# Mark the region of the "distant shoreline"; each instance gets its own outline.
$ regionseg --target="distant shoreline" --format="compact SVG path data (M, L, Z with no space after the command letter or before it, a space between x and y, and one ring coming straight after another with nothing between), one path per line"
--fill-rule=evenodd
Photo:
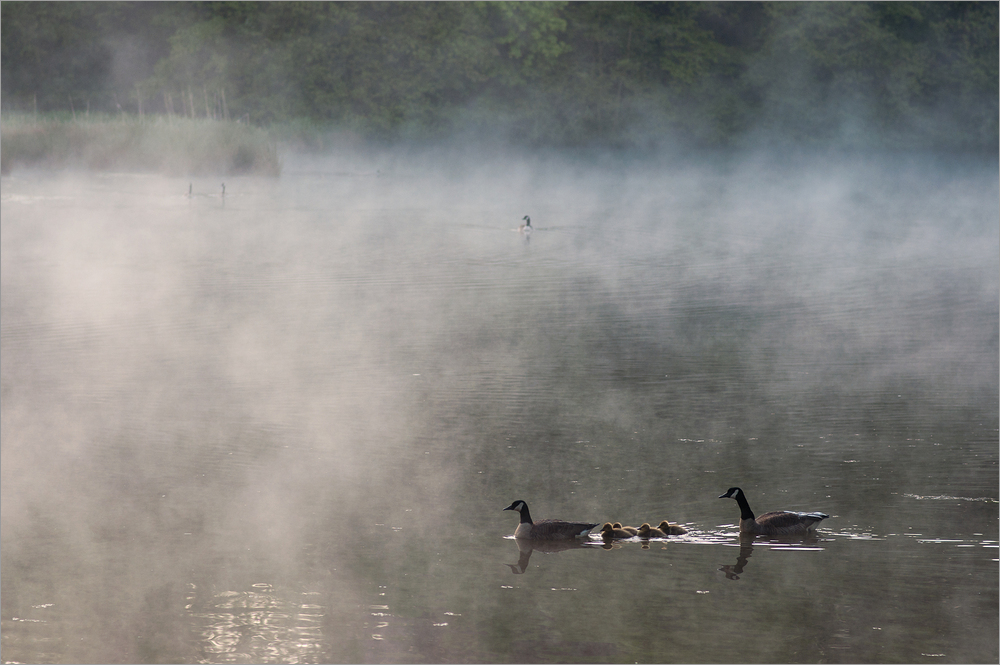
M280 176L281 167L276 144L267 130L239 122L166 116L101 115L75 119L49 116L4 113L0 119L0 161L4 175L24 167L62 168L83 168L95 170L120 170L161 173L169 175L246 175Z

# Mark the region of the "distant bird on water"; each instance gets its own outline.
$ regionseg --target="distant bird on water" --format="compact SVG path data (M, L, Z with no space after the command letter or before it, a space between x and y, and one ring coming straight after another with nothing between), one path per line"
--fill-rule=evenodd
M193 183L189 183L188 199L193 197Z
M520 539L549 540L569 539L585 535L598 524L594 523L585 523L571 522L555 519L547 519L533 522L527 504L522 500L517 500L503 510L514 510L520 512L520 522L514 533L514 537Z
M812 512L808 513L785 511L772 511L756 517L750 508L742 490L737 487L733 487L718 498L731 498L736 500L741 510L741 517L739 526L741 535L787 535L806 534L829 515L819 512Z
M522 218L525 223L519 226L518 231L522 234L526 235L530 235L533 230L531 224L530 216L526 215Z
M221 186L221 197L223 197L224 198L226 194L226 188L224 183L222 183Z

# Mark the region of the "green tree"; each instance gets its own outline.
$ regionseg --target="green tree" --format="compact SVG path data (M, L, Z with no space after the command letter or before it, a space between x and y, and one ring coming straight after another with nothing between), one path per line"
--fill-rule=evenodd
M750 3L650 2L426 3L308 2L70 3L2 2L2 91L6 109L66 109L71 98L92 100L94 108L136 110L137 97L144 97L146 110L221 112L262 124L300 120L350 129L367 138L440 137L460 130L495 131L524 143L634 145L679 139L695 146L744 145L757 140L771 143L924 146L995 150L998 133L998 4L971 2Z
M66 108L71 95L83 96L88 91L102 88L112 66L112 53L105 43L92 37L100 32L100 18L93 8L82 3L36 2L3 2L0 6L0 60L2 64L3 97L7 107L33 108L36 99L39 109Z
M759 100L758 121L763 131L793 143L843 141L856 146L869 145L876 136L902 147L950 142L970 143L959 126L935 110L944 107L961 117L975 107L974 116L993 116L992 130L987 126L985 133L996 133L996 85L997 5L962 3L955 5L927 3L777 3L766 6L771 18L767 41L748 70L748 82ZM971 105L964 110L944 100L961 90Z

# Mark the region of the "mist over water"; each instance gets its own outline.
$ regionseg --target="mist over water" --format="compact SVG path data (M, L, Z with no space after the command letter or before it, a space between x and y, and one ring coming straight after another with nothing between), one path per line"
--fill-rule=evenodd
M1000 197L996 164L913 156L768 155L690 160L593 155L383 151L286 156L281 179L228 178L197 180L140 175L21 172L3 179L0 271L2 370L2 550L4 659L10 661L257 662L995 661L997 656L997 444ZM669 542L524 553L511 538L517 520L502 507L526 499L535 518L687 524L689 535ZM744 488L755 510L820 510L831 515L813 542L738 548L735 504L715 498L734 484ZM516 231L525 214L536 229L528 238Z

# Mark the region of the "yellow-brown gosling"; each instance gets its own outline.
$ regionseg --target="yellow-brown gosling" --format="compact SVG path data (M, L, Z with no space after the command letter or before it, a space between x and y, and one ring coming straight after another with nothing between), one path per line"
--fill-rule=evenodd
M649 523L643 523L638 529L638 536L643 539L656 538L662 538L667 536L667 534L657 528L650 527Z
M739 526L740 534L769 535L785 535L806 534L822 521L830 516L820 512L812 512L808 513L785 511L772 511L756 517L750 508L742 490L737 487L733 487L718 498L731 498L736 500L741 510L741 516Z
M683 526L669 524L667 520L662 520L659 524L657 528L661 531L668 535L682 535L687 533L687 530Z
M517 510L520 514L520 522L514 533L515 538L541 540L550 540L569 539L585 535L598 524L594 523L584 523L570 522L554 519L547 519L536 522L532 521L527 504L522 500L517 500L503 510Z
M625 539L633 537L635 534L620 528L616 528L610 523L606 522L601 529L601 535L604 540Z
M638 530L636 527L628 526L624 526L619 522L615 522L612 526L617 529L621 529L629 532L633 535L637 534Z

